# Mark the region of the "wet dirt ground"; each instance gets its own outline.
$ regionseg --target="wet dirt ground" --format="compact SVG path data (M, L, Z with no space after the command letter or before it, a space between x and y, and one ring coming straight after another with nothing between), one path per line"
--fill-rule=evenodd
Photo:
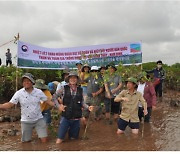
M87 130L87 134L88 138L87 140L77 139L79 140L70 140L66 139L62 144L58 145L55 144L56 139L55 135L57 131L56 127L53 134L49 129L49 141L46 143L42 143L39 141L35 132L33 136L32 142L28 143L21 143L20 125L20 121L14 122L0 122L0 130L13 126L20 131L14 136L3 136L1 132L0 137L0 150L3 151L180 151L180 107L175 107L170 105L168 96L165 93L163 102L157 104L157 109L153 111L151 121L150 123L140 123L140 130L138 135L132 135L129 127L128 126L124 134L120 135L116 135L117 125L115 122L111 125L105 124L104 120L96 121L91 121L89 126ZM84 130L85 129L81 128L80 137L83 135ZM180 98L179 95L176 97Z

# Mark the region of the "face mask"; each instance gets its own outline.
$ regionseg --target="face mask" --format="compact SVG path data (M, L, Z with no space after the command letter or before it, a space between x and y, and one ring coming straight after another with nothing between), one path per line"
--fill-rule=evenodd
M162 66L163 65L158 64L157 67L158 68L160 69Z

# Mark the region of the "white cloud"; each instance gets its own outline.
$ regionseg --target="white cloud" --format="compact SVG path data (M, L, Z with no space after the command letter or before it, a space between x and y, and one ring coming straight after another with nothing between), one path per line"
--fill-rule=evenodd
M1 36L0 41L0 45L12 39L19 31L21 40L27 42L38 45L55 48L58 47L70 47L90 45L116 43L136 41L142 40L143 44L143 62L154 61L161 59L168 64L172 64L179 61L180 21L179 22L180 14L180 2L176 1L107 1L32 1L0 1L0 18L1 22L0 27L0 32ZM7 48L12 48L13 55L16 55L16 44L10 44L0 48L0 55L4 62L4 54Z

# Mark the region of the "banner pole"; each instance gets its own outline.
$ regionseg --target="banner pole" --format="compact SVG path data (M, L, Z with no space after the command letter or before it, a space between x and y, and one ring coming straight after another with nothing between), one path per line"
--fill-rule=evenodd
M16 56L16 92L18 89L18 63L17 65L18 61L18 56ZM15 38L16 40L14 41L19 41L19 32L16 38L15 36ZM17 105L15 105L15 110L17 107Z
M18 89L18 67L16 65L16 92Z
M143 67L141 63L141 72L143 69Z
M143 69L143 65L142 67L143 63L142 61L141 66L141 72ZM142 51L142 40L140 41L141 43L141 51ZM142 56L143 56L142 52L141 52ZM140 58L143 59L142 57Z
M18 67L16 65L16 92L18 89ZM17 109L17 105L15 105L15 109Z

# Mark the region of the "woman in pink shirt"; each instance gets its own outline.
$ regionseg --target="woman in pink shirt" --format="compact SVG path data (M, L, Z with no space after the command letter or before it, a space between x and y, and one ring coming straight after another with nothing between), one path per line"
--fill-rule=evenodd
M143 108L141 104L139 104L139 111L138 113L140 121L142 120L142 117L144 117L144 122L149 122L151 117L152 109L155 109L156 103L156 93L153 85L152 82L148 81L147 74L146 72L142 72L139 76L139 83L137 91L141 92L143 95L143 96L147 103L147 107L148 113L145 117L143 113Z

